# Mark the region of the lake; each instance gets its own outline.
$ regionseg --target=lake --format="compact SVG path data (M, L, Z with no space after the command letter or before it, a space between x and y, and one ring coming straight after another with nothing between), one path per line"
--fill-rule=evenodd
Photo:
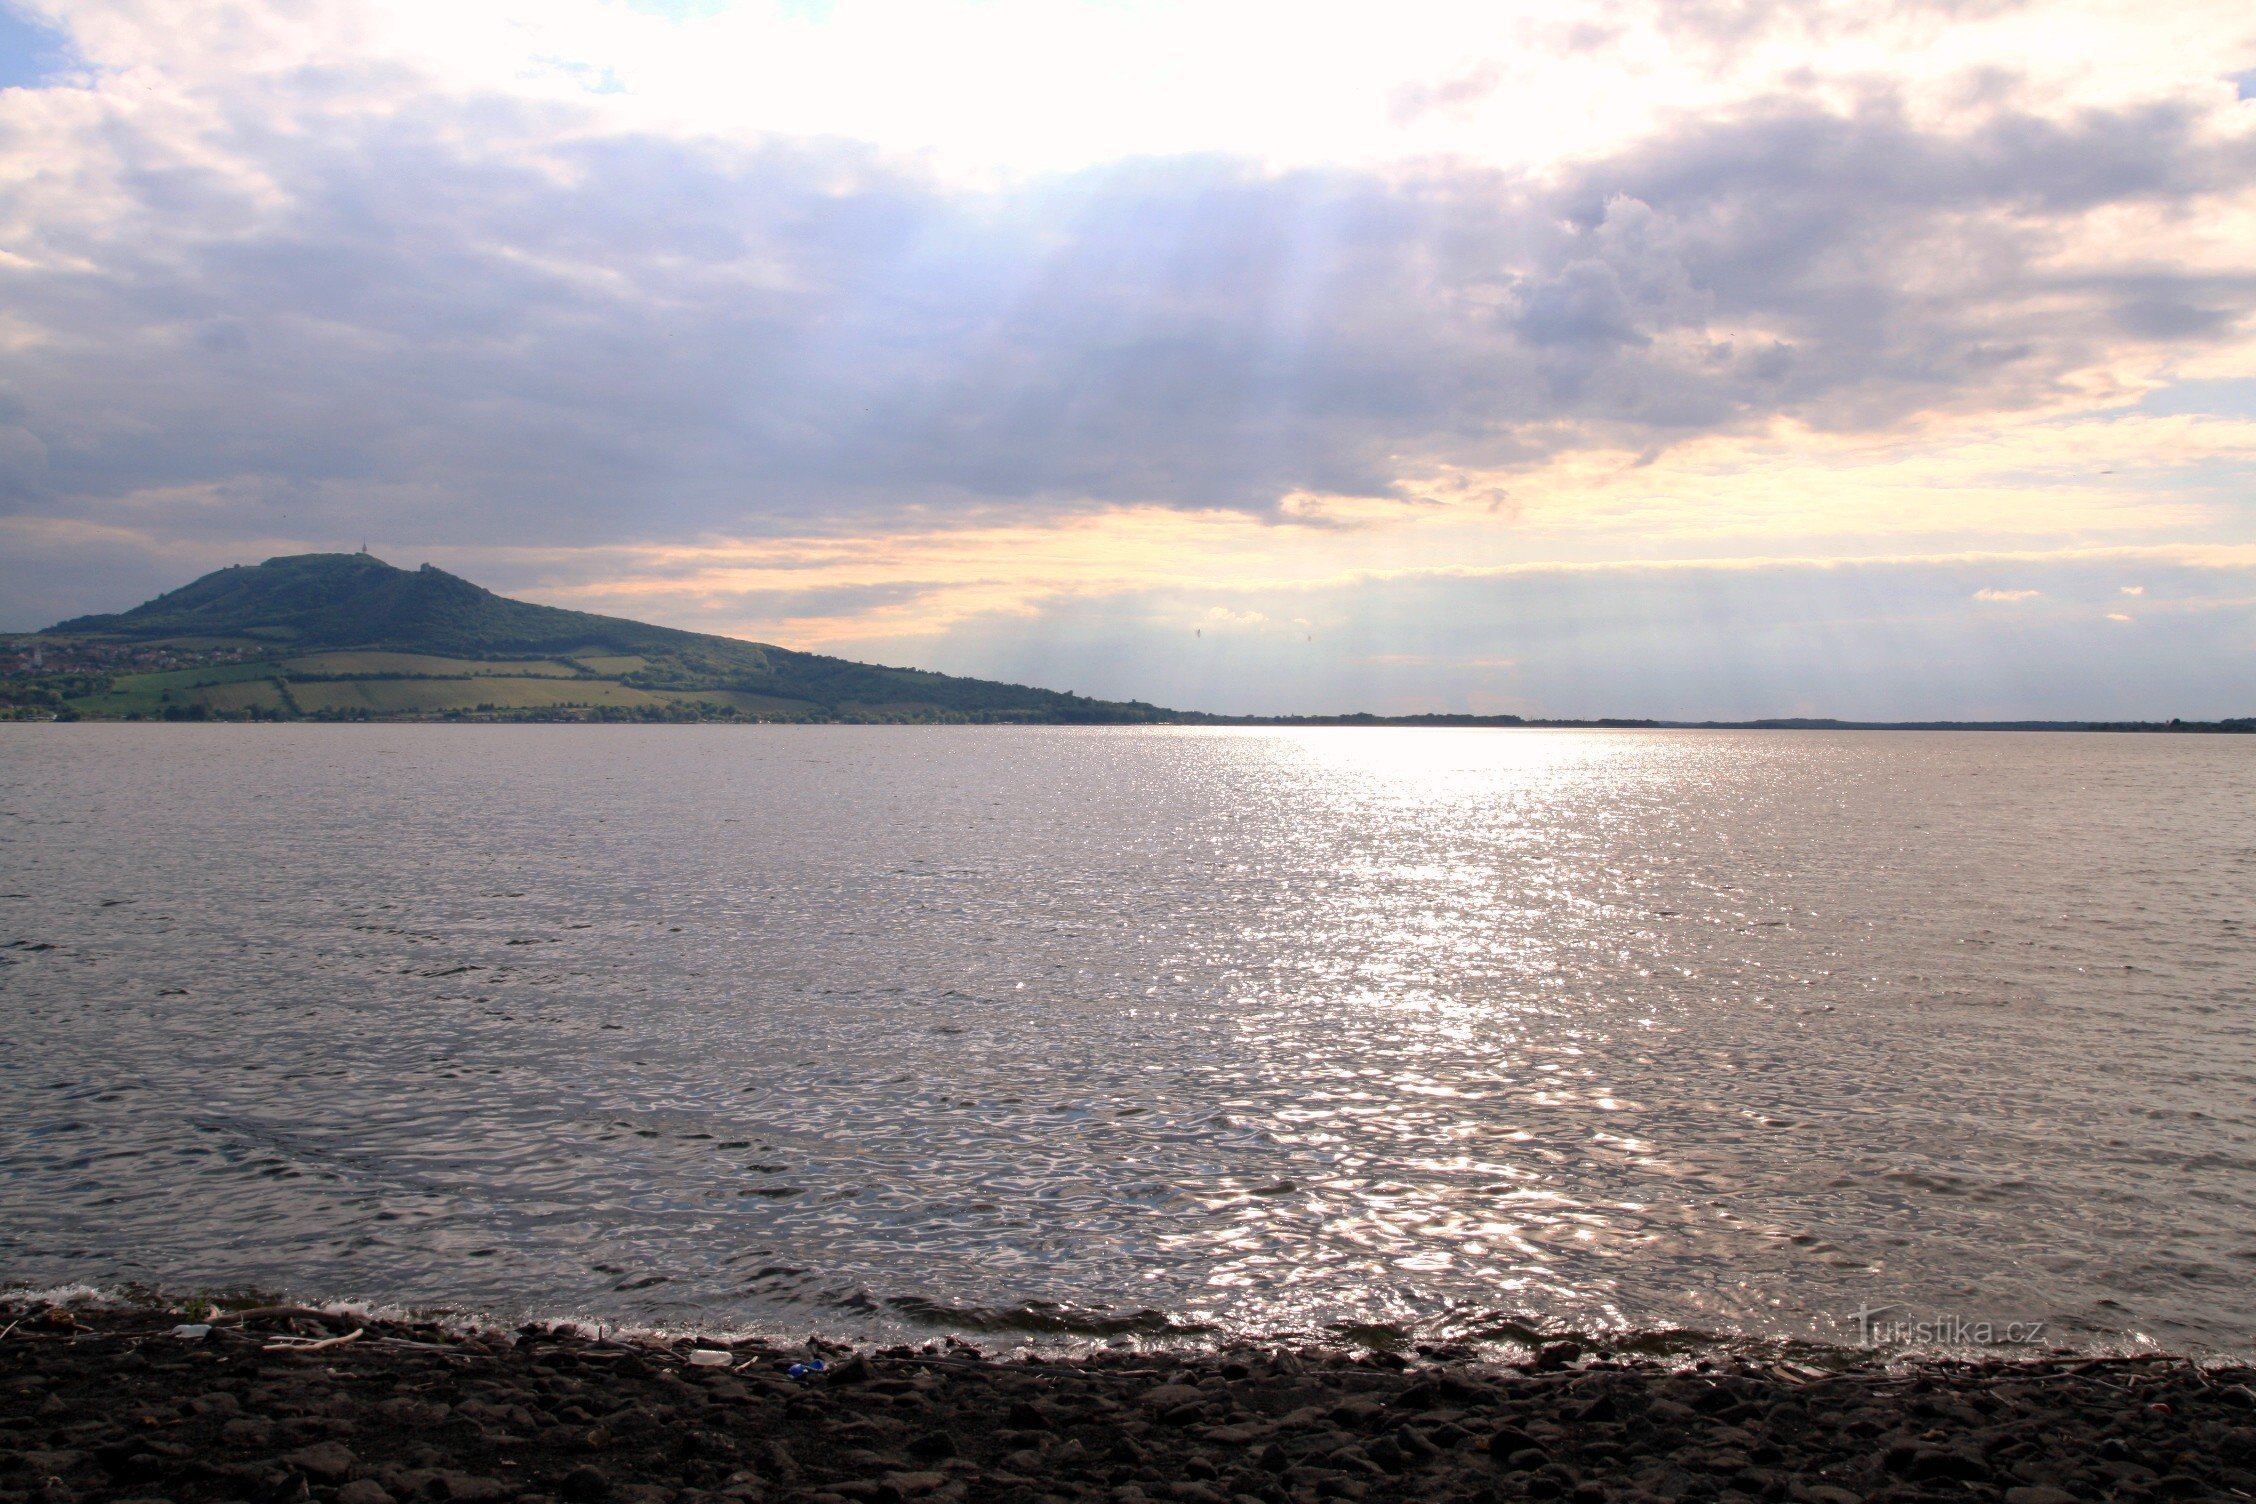
M2251 1351L2256 1304L2256 738L2049 734L1182 728L8 725L0 742L0 1279L359 1298L403 1307L841 1336L1183 1337L1315 1332L1385 1345L1576 1332L1658 1346L1720 1335L1856 1341L1859 1309L1892 1340Z

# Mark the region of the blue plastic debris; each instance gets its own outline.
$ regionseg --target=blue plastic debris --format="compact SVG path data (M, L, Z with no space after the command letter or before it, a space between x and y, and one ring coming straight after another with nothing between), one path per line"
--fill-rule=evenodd
M826 1365L822 1359L812 1359L805 1362L792 1364L787 1371L787 1376L794 1379L802 1379L826 1371Z

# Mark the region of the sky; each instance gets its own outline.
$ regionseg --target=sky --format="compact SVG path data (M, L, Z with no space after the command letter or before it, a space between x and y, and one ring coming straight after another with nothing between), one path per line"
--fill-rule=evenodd
M844 655L1212 711L1908 718L2256 715L2256 7L2037 0L1558 0L1471 4L1074 0L0 0L0 627L122 608L223 564L365 545L399 565L433 563L517 597Z

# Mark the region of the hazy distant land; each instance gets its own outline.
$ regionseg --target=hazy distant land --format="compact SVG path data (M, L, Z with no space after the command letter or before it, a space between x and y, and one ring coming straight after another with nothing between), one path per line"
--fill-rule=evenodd
M2031 730L2253 732L2256 715L2212 722L1966 721L1858 722L1819 718L1689 722L1643 718L1555 719L1454 714L1290 716L1223 716L855 661L508 599L431 566L409 572L365 554L305 554L223 569L119 614L84 616L0 640L0 718L140 720L779 722L1349 726Z

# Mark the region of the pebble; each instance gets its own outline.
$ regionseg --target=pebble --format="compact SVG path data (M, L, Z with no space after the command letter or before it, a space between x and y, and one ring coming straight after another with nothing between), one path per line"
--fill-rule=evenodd
M435 1328L366 1320L363 1340L313 1358L263 1352L267 1331L221 1320L203 1341L163 1342L172 1323L139 1313L79 1310L69 1323L30 1321L0 1346L0 1504L162 1499L184 1504L782 1504L795 1500L938 1504L989 1498L1316 1504L1323 1500L1530 1499L1590 1504L1745 1498L1792 1504L1857 1504L1954 1497L2060 1504L2117 1493L2167 1500L2256 1496L2256 1440L2248 1371L2139 1360L2110 1365L2100 1386L2056 1366L1880 1370L1844 1354L1845 1373L1723 1358L1702 1372L1583 1361L1555 1350L1518 1372L1372 1362L1318 1350L1261 1349L1198 1355L1120 1353L1034 1364L822 1347L828 1371L786 1379L808 1350L621 1348L535 1329L472 1347Z
M590 1466L583 1465L573 1469L562 1477L557 1486L557 1495L571 1504L601 1504L610 1494L610 1483L603 1473Z
M328 1442L290 1452L279 1460L317 1483L334 1484L343 1481L352 1470L356 1461L354 1454L340 1443Z

